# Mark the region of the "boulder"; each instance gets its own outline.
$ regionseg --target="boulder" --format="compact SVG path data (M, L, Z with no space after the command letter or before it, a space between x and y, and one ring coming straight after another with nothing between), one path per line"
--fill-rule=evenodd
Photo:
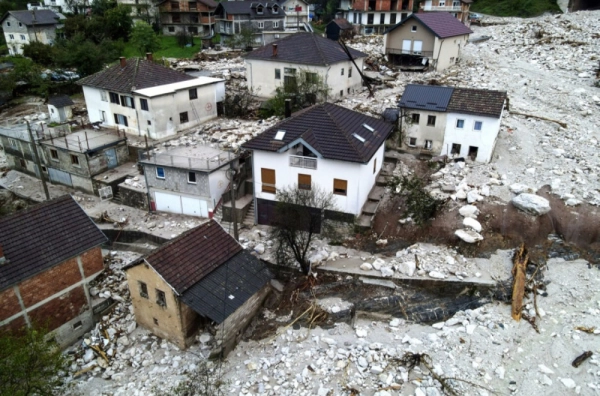
M263 254L265 251L265 245L261 243L254 247L254 251L259 254Z
M470 217L467 217L463 219L463 225L472 229L477 232L481 232L482 228L481 224L475 219Z
M479 209L475 206L471 205L465 205L459 209L459 214L463 216L464 217L469 217L476 218L479 213Z
M381 267L380 272L381 270L381 276L384 277L389 277L393 276L394 272L392 268L390 267Z
M404 275L413 276L416 270L416 262L412 261L406 261L408 262L403 262L399 263L396 267L396 269Z
M519 209L525 212L536 216L545 214L549 212L551 208L548 200L544 198L534 194L522 193L511 200L512 204Z
M472 190L467 193L467 201L468 203L472 203L483 200L483 198L476 190Z
M455 235L465 242L470 243L475 243L475 242L483 240L483 237L478 233L474 231L470 230L457 230L456 232L455 230Z
M367 270L372 270L373 268L373 267L370 263L366 263L366 262L362 264L361 263L360 269L362 270L369 271Z
M510 191L516 194L527 193L533 193L536 191L535 190L523 184L519 183L515 183L509 186Z

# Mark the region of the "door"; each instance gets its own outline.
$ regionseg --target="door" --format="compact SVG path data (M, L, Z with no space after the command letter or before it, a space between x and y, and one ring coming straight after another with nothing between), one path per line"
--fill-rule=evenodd
M58 110L60 122L62 122L66 121L66 117L65 110L64 108L58 108Z
M402 47L402 53L407 54L409 54L411 50L411 40L403 40Z
M108 168L111 169L117 167L117 160L116 151L114 148L105 151L105 154L107 161Z
M72 183L71 176L69 173L55 169L51 168L48 168L50 182L57 183L65 185L72 187Z
M181 196L182 209L182 213L186 215L196 216L201 217L208 217L208 209L206 201L198 199Z
M170 194L159 192L155 192L156 208L157 211L161 211L180 214L182 213L181 197L177 195Z
M422 52L422 50L423 42L419 40L415 40L413 43L413 53L416 54L421 54Z

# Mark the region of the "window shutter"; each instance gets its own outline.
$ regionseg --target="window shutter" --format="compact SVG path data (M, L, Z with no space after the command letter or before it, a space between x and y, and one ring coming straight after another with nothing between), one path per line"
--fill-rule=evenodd
M276 179L275 170L271 169L261 168L261 172L262 190L264 192L275 193L276 191L275 185L276 183Z
M298 174L298 187L301 189L311 190L311 175L303 174Z

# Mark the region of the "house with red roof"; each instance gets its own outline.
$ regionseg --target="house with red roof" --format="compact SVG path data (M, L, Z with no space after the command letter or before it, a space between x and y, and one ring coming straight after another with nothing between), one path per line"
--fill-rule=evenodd
M440 71L456 63L460 57L461 50L467 43L472 31L453 15L447 12L428 12L424 13L415 13L384 32L384 52L390 62L408 69L422 70L426 69Z

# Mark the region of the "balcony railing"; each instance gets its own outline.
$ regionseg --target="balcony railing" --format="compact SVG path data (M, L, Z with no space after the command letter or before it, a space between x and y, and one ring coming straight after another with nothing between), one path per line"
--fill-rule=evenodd
M390 47L386 48L386 54L391 54L410 55L426 57L432 57L433 55L433 51L418 51L408 50L396 48L388 48Z
M218 155L215 155L208 158L195 158L183 156L170 155L164 153L156 154L152 152L148 153L143 152L139 152L139 157L141 162L154 164L159 166L162 165L169 166L177 168L190 169L202 171L210 171L219 168L236 158L231 152L223 152Z
M430 6L424 5L423 7L424 11L434 11L455 12L459 12L462 10L460 5L456 6L452 5L446 6Z
M290 166L293 167L297 167L311 169L317 169L317 159L315 158L299 156L290 155Z

